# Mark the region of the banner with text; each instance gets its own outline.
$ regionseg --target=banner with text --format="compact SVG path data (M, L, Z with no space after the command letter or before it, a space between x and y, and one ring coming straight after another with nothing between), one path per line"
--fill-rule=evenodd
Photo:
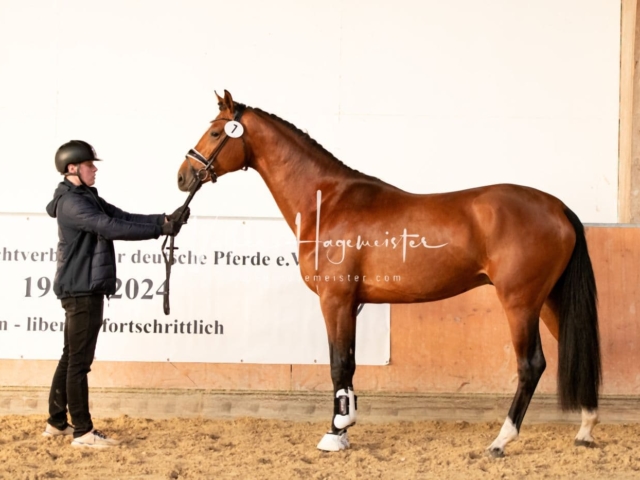
M161 251L162 239L136 242L115 241L119 290L105 303L104 318L95 359L118 361L158 361L232 363L329 364L327 336L318 298L305 284L297 265L297 245L295 237L282 219L219 219L195 217L191 219L174 241L177 247L170 283L171 315L165 316L162 305L165 282L165 266ZM64 312L52 289L56 266L57 222L45 215L0 214L0 358L19 359L59 359L63 344ZM359 365L384 365L390 361L390 306L366 304L358 317L356 359Z

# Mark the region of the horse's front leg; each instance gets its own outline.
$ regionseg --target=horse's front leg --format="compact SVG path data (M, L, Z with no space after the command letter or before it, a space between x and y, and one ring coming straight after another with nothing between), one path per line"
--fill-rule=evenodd
M353 377L356 369L355 354L356 310L351 299L339 301L339 297L331 295L331 299L321 300L322 308L327 330L329 343L331 376L333 384L334 402L333 417L330 430L321 440L317 446L318 449L326 451L338 451L350 447L346 429L356 423L356 398L353 387Z

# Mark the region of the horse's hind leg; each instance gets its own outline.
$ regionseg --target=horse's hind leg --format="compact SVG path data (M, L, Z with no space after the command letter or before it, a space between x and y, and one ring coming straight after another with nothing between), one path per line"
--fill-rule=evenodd
M497 457L503 456L505 447L509 442L516 439L526 412L539 380L546 367L546 363L544 358L539 331L539 309L505 309L508 317L512 340L517 358L518 378L518 385L516 393L507 417L497 437L488 449L492 456Z
M582 408L581 415L582 419L580 428L573 443L577 446L593 447L594 443L594 439L591 432L598 422L598 414L597 409L592 409ZM559 332L559 324L558 303L554 298L554 291L545 303L541 312L541 318L555 339L558 340Z
M334 412L331 427L331 431L325 434L317 446L318 449L326 451L338 451L349 447L347 428L354 424L356 420L356 398L353 387L353 378L356 367L355 359L356 307L351 301L341 301L339 296L328 295L321 298L321 305L327 328L330 352L331 375L334 389Z
M591 433L593 429L598 423L598 415L597 410L589 410L583 407L581 413L582 418L581 427L575 438L574 443L577 446L581 446L590 447L594 446L594 439Z

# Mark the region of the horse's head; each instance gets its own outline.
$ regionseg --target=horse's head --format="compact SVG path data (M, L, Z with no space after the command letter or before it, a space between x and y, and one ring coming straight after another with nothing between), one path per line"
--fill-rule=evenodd
M227 173L248 167L248 160L243 126L239 121L245 106L235 105L230 93L226 89L223 98L216 93L218 101L220 112L200 139L194 148L189 151L178 172L178 186L181 191L188 191L197 185L198 177L203 184L209 181L215 182L217 178Z

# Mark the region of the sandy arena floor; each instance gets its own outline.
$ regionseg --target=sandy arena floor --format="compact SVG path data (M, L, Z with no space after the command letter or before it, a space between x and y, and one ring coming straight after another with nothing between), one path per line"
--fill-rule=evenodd
M640 425L598 425L594 431L598 446L588 449L574 447L572 442L579 425L551 424L525 425L519 439L507 447L507 457L494 460L484 452L500 429L499 423L414 422L379 424L358 424L350 429L351 449L337 453L324 453L315 448L327 425L323 423L277 421L252 418L231 420L187 419L155 420L123 417L96 419L96 427L124 441L120 447L100 451L71 448L69 438L47 438L40 436L46 416L0 416L0 478L5 479L211 479L444 479L576 479L640 479Z

